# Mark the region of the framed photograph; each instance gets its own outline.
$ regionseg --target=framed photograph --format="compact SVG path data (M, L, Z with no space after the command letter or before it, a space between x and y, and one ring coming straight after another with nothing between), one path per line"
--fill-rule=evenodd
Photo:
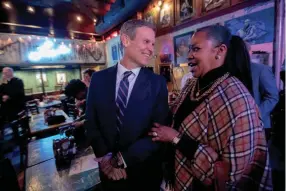
M154 9L148 8L147 8L143 15L144 20L155 25L157 25L156 19L157 17L155 10L155 7Z
M44 83L44 86L47 87L48 85L47 77L45 73L42 73L43 77L43 81L42 82L41 75L42 74L38 73L36 75L36 86L38 87L42 87L42 83Z
M170 27L174 25L174 2L170 0L165 0L161 7L160 11L159 12L159 19L158 28L162 29L163 28Z
M194 7L195 5L195 0L176 0L176 23L179 23L194 16L195 15L194 11L195 11Z
M64 73L57 73L56 76L57 84L60 84L58 85L66 83L66 74Z
M171 25L171 12L170 8L166 9L161 9L160 14L160 21L159 23L161 28L163 28L167 27Z
M192 36L194 32L192 31L178 36L176 36L174 38L174 53L175 51L174 60L174 67L180 66L180 64L187 63L188 63L188 57L190 42Z
M203 12L208 12L219 9L225 8L230 6L230 0L202 0L203 6L202 4L203 10Z

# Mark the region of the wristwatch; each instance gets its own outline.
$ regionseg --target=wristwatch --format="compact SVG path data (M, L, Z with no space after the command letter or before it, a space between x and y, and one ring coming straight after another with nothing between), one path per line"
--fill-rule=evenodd
M181 136L179 135L177 136L175 136L172 141L173 146L174 145L177 145L181 138Z

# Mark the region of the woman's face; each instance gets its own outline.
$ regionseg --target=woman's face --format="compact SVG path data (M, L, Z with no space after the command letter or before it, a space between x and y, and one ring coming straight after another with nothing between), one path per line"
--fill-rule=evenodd
M189 61L189 66L191 66L190 72L191 71L192 72L194 77L199 78L197 77L202 77L208 72L213 69L218 67L223 64L223 60L220 54L221 54L220 48L220 44L214 44L213 40L207 39L207 34L204 32L197 32L192 36L191 41L190 48L188 57ZM218 58L218 55L220 59L215 59Z
M85 73L87 74L84 74L84 80L89 83L90 83L91 79L92 78L88 75L90 74Z

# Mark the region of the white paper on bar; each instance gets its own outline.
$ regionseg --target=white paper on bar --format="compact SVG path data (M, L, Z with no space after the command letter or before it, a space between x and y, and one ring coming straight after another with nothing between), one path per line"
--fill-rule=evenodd
M76 175L74 174L79 174L86 171L98 168L98 163L99 162L95 161L95 155L93 154L89 154L91 155L83 156L72 161L71 168L70 166L69 176Z

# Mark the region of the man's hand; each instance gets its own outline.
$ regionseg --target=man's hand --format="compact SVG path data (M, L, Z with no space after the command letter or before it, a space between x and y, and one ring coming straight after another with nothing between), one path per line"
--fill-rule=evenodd
M112 168L108 175L107 174L108 178L109 178L113 180L117 180L126 179L127 177L126 171L125 169L117 168L113 168L112 166Z
M2 101L5 102L9 99L9 96L7 95L3 95L2 97Z
M127 177L126 170L124 169L118 168L114 168L111 164L112 154L108 154L102 157L97 159L98 163L99 161L99 166L103 173L110 179L115 180L126 179Z

